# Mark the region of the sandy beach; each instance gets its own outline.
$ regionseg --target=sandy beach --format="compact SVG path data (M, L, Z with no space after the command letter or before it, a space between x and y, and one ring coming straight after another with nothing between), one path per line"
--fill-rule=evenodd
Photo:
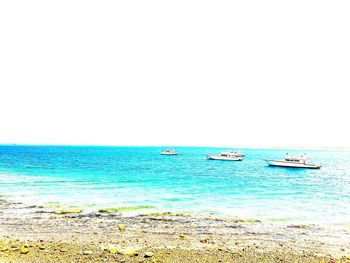
M27 207L20 203L13 203L1 200L0 223L1 240L0 245L0 262L7 262L349 262L350 258L349 242L350 238L350 226L334 227L323 227L316 225L297 225L284 222L261 222L257 220L221 219L210 217L195 217L188 214L164 213L142 214L131 216L127 216L117 212L85 211L36 207Z

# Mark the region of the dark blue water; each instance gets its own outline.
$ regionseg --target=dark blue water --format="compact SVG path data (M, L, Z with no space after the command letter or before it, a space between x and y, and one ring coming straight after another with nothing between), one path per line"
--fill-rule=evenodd
M178 156L164 156L159 154L161 147L82 147L60 146L0 146L0 198L23 202L29 205L60 206L74 206L95 209L103 207L127 207L150 206L149 210L187 212L198 214L269 220L281 220L336 223L349 222L350 218L350 151L320 150L240 149L247 155L243 162L210 161L205 158L205 153L216 153L225 149L209 148L177 147ZM322 168L318 170L278 168L267 167L264 158L282 158L286 152L299 155L305 152L312 158L311 162L322 164Z

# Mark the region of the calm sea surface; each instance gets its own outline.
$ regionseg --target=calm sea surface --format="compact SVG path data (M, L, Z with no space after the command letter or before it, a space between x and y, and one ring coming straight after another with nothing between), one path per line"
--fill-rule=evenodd
M318 150L240 149L247 155L243 162L210 161L205 158L205 153L217 153L224 149L210 148L177 147L178 156L164 156L159 154L160 147L103 147L29 146L0 146L0 199L19 201L29 205L80 207L87 209L94 209L112 207L133 207L137 210L143 208L142 212L149 211L166 211L187 212L195 214L279 221L338 223L350 223L350 151ZM305 152L312 157L312 162L322 164L322 168L318 170L275 168L266 166L263 158L282 158L286 152L299 155Z

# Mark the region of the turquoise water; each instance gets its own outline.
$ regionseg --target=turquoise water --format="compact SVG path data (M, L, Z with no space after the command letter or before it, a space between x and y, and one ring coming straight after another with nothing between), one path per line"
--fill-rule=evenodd
M67 207L72 206L94 209L110 207L126 207L147 206L150 211L174 211L205 215L278 221L341 223L348 223L350 219L350 151L318 150L240 149L247 155L243 162L206 161L205 154L219 152L224 149L210 148L177 147L178 156L164 156L159 154L161 147L80 147L58 146L0 146L0 199L5 199L23 202L28 205L61 206ZM312 157L312 161L323 165L320 170L278 168L268 167L262 159L267 158L282 158L286 152L297 154L306 153Z

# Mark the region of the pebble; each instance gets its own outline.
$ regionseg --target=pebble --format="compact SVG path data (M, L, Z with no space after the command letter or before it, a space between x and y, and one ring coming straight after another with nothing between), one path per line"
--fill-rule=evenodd
M27 254L29 251L29 249L27 248L21 248L20 253L23 254Z
M126 229L124 225L120 224L119 226L118 224L118 227L120 231L124 231Z
M92 255L92 251L86 250L84 252L83 250L83 255Z
M138 255L138 252L135 248L129 247L127 248L123 251L124 256L125 255L131 256Z
M117 248L113 247L109 248L108 249L109 253L114 254L118 253L118 252Z
M147 251L146 253L145 251L145 256L146 258L151 257L153 256L153 252Z

